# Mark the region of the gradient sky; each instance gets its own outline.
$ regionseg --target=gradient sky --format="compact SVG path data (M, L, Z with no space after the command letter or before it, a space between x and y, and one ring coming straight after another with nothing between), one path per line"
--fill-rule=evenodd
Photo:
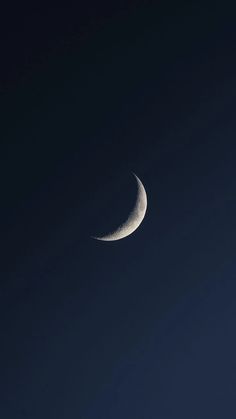
M1 345L0 368L0 416L5 419L19 418L42 419L210 419L235 418L236 362L236 303L235 260L236 238L236 140L236 41L235 20L230 10L205 2L122 2L90 2L85 4L44 9L18 6L14 11L6 7L1 17L1 35L3 42L0 75L1 109L1 257L0 314ZM112 230L127 217L135 198L136 186L131 172L135 172L143 182L148 196L147 214L140 228L128 238L112 243L103 243L89 238Z

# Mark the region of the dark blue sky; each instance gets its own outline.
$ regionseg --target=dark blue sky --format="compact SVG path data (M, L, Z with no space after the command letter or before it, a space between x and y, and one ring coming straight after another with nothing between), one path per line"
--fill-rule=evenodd
M235 251L236 247L236 169L235 165L236 145L236 96L235 23L230 10L207 3L128 2L98 5L90 1L86 5L66 6L59 8L4 9L1 27L3 44L0 74L1 108L1 256L0 315L1 345L0 368L0 416L4 418L129 419L182 419L235 418L236 367L235 363L236 343L235 331L236 313ZM127 216L135 198L134 171L143 182L148 193L148 212L136 234L112 244L95 241L89 237L115 228Z

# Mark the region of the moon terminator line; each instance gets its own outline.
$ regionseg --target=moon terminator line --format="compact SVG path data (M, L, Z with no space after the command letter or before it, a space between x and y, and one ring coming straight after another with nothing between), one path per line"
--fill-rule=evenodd
M137 193L136 203L127 220L116 229L112 232L106 235L99 237L93 237L94 239L102 241L116 241L124 238L128 236L134 232L140 225L144 219L147 208L147 195L144 187L140 179L133 173L136 179L138 188Z

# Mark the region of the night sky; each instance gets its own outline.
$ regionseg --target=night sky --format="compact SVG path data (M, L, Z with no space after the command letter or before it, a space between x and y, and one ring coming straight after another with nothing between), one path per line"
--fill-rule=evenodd
M55 7L9 5L2 9L0 20L1 47L0 84L0 162L1 182L0 229L1 235L0 328L1 335L0 366L0 417L4 419L219 419L236 417L236 172L236 35L235 16L225 3L148 1L91 1ZM142 180L148 195L148 209L144 221L133 235L115 242L100 242L90 238L113 230L126 219L135 201L136 186L132 171Z

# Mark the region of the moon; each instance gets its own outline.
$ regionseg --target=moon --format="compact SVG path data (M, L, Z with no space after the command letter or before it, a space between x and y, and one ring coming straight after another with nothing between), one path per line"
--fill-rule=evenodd
M147 195L144 187L140 179L133 173L137 183L137 195L136 202L133 209L125 222L119 226L116 230L106 235L99 237L93 237L94 239L104 241L116 241L124 238L132 234L140 225L144 219L147 208Z

